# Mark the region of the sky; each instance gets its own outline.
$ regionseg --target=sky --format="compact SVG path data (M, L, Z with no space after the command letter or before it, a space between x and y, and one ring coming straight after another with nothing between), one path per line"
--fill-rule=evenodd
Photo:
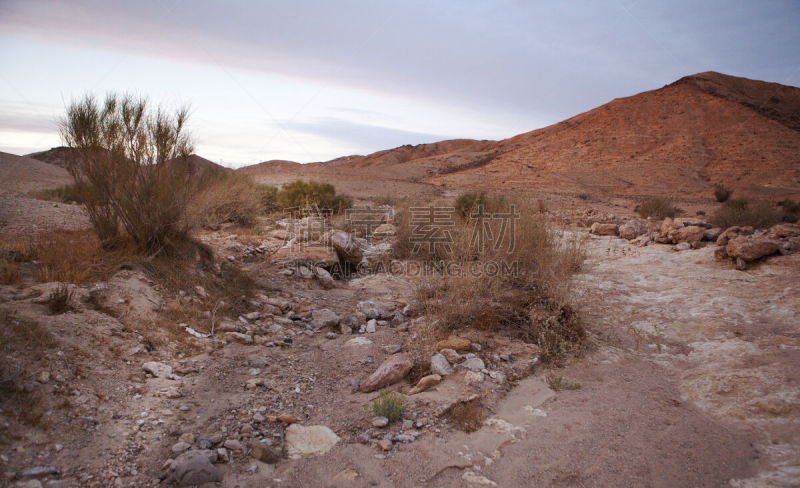
M596 1L430 1L220 1L198 0L154 1L0 0L0 151L22 155L60 145L57 125L69 102L87 94L130 93L146 96L155 105L169 109L190 105L189 128L199 155L233 168L273 159L311 162L452 138L501 139L556 123L620 97L662 87L686 75L708 71L800 86L800 0L756 2L750 0Z

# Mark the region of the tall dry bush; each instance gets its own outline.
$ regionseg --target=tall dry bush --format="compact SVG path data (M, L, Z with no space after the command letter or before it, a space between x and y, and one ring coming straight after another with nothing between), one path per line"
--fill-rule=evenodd
M256 184L249 176L236 172L217 170L208 170L194 179L195 192L188 206L187 217L190 223L213 229L218 228L221 224L230 222L247 227L254 225L257 216L265 213L270 207L270 202L274 203L275 193L263 185Z
M91 94L71 103L61 124L61 136L66 146L76 149L76 156L67 160L67 168L75 181L75 189L86 208L94 228L104 246L112 245L118 238L120 225L131 239L145 252L153 254L169 248L186 236L184 213L190 194L188 158L192 151L191 141L184 131L189 109L183 108L170 115L161 109L151 110L146 99L110 94L101 105Z
M766 228L776 224L784 220L785 214L779 206L770 202L761 200L751 200L739 198L729 200L723 203L722 206L713 213L710 220L715 225L723 228L727 228L733 226L751 226L755 228Z
M438 319L441 328L448 330L471 328L490 330L504 329L523 339L541 345L544 359L556 361L583 343L584 331L568 304L570 276L580 268L584 258L581 240L558 234L530 202L518 201L504 212L506 216L513 214L513 230L511 223L502 219L472 218L459 222L452 230L452 246L438 268L440 272L431 275L420 284L417 298L426 314ZM488 242L479 240L482 227L485 237L493 236Z

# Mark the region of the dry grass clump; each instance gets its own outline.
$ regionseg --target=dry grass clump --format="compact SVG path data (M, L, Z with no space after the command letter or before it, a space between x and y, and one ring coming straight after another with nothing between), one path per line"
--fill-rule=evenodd
M42 359L48 354L48 350L56 346L56 341L52 334L39 322L22 318L4 308L0 313L0 379L0 405L6 412L19 412L19 419L24 423L32 424L38 422L42 412L32 407L29 397L30 393L26 393L26 384L32 380L33 364Z
M673 205L672 201L667 199L654 197L643 200L634 210L643 218L652 217L659 219L663 219L667 217L673 218L682 211Z
M81 193L75 184L67 184L54 188L36 191L31 193L31 196L42 200L53 201L63 203L80 204L84 203L81 197Z
M580 348L585 338L584 330L568 303L570 275L579 270L584 258L581 241L574 239L565 239L557 234L534 206L521 201L515 209L513 232L507 227L503 238L503 226L510 223L504 220L485 222L469 219L454 227L451 253L440 264L439 271L424 280L418 289L417 298L426 314L439 320L438 328L448 330L471 328L487 330L503 330L523 340L538 344L542 350L542 360L558 362L567 354ZM486 225L494 239L490 242L481 242L476 233L481 225Z
M714 185L714 195L716 200L721 203L727 201L732 194L734 192L723 185L719 183Z
M67 283L61 283L48 295L47 304L50 313L55 315L64 313L72 309L71 302L75 291L71 289Z
M59 282L79 284L87 283L104 276L124 263L132 263L142 258L136 254L135 246L129 243L126 247L125 242L118 242L114 250L104 250L99 239L95 233L88 231L57 230L41 235L35 242L35 258L37 262L36 277L41 282Z
M194 183L196 189L187 209L187 218L192 226L198 225L206 228L217 229L223 223L233 223L246 227L251 227L255 222L257 216L275 208L275 197L277 190L271 187L256 184L249 176L236 172L217 170L208 170L198 177Z
M6 258L0 258L0 284L9 285L13 285L19 283L21 279L21 274L18 266L14 261Z
M720 208L711 215L711 222L715 225L724 228L735 226L751 226L755 228L767 228L778 223L782 222L787 214L776 205L767 201L759 200L752 201L747 199L734 199L724 202Z
M508 209L510 204L509 200L506 196L498 194L488 194L485 192L467 192L462 194L456 199L455 206L458 215L463 219L468 219L473 214L479 211L479 207L486 212L501 212Z
M546 376L546 380L548 387L557 392L563 390L576 390L581 387L580 383L574 382L560 375L550 374Z

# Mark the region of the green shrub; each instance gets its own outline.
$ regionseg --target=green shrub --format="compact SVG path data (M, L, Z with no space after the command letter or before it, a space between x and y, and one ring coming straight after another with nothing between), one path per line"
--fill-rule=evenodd
M268 214L276 211L280 209L278 202L278 188L269 185L261 184L256 184L255 188L260 200L263 212Z
M580 383L574 382L567 379L560 375L550 374L546 376L546 381L548 385L553 391L570 390L576 390L581 387Z
M333 213L339 213L352 205L351 200L345 196L337 195L334 186L330 184L311 181L296 180L283 186L277 193L277 203L284 209L293 209L306 210L310 209L319 210L329 210Z
M663 219L667 217L673 218L682 211L673 205L671 201L667 199L654 197L645 199L636 207L635 211L641 216L645 218L652 217L659 219Z
M402 394L386 390L382 390L379 394L379 396L373 399L371 403L371 410L374 415L385 417L391 422L398 420L401 417L403 409L403 398Z
M714 184L714 195L717 201L721 203L726 201L729 199L733 192L720 183Z
M780 211L777 205L762 200L752 201L745 199L732 199L723 203L721 207L711 216L711 223L722 228L727 228L733 226L751 226L755 228L766 228L782 221L784 217L784 213Z

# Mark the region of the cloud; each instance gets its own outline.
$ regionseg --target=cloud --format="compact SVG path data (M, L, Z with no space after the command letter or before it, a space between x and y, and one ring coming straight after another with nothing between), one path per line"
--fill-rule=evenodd
M448 137L438 134L430 134L360 123L348 120L330 117L324 117L305 122L291 122L283 124L285 128L292 130L326 138L347 144L351 144L365 154L379 150L392 148L408 144L419 144L440 141Z

